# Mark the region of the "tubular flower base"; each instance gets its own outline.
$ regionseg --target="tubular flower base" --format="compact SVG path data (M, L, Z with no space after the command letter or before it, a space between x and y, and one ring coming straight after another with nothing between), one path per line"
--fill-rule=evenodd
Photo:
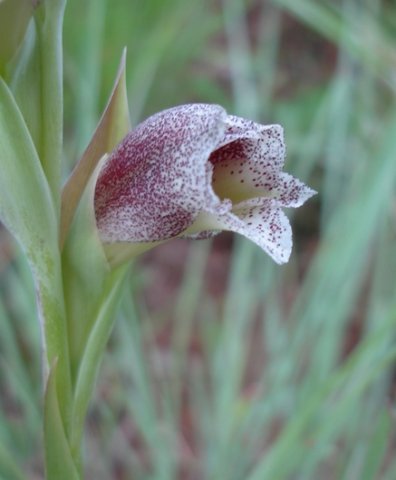
M245 119L230 115L219 105L191 104L172 108L154 115L139 125L127 135L109 157L98 177L95 194L95 214L101 239L105 244L151 242L163 241L175 237L205 238L222 230L229 230L243 235L257 244L279 264L287 262L291 253L292 237L290 224L281 207L299 207L316 192L283 171L285 152L282 127L278 125L261 125Z

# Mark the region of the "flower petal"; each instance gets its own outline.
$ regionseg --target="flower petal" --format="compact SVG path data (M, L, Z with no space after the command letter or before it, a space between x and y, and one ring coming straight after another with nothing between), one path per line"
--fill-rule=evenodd
M289 259L292 247L292 230L288 219L275 200L269 199L264 205L251 207L247 206L233 209L233 214L229 214L221 218L225 225L231 230L244 236L255 243L274 259L278 264L286 263Z
M283 139L283 130L278 124L267 127L259 126L255 129L251 128L244 133L240 133L236 139L237 132L225 135L233 140L215 150L209 158L214 167L213 178L213 189L221 199L230 198L234 204L256 197L263 197L267 198L276 197L279 184L279 174L283 165L285 150ZM244 122L255 125L253 122Z
M283 140L283 129L279 124L265 125L259 124L253 121L232 115L228 115L226 124L226 128L224 136L218 147L219 148L236 140L243 139L248 139L265 141L269 139L276 151L274 157L274 161L278 167L279 170L283 168L285 155L285 148ZM276 137L280 141L281 145L276 141Z
M278 179L277 194L277 199L280 206L287 207L291 207L295 208L299 207L305 203L305 201L317 193L317 192L306 185L302 182L291 175L285 172L281 172Z
M260 205L252 205L248 202L233 208L232 212L224 212L219 211L218 213L205 211L201 212L194 223L183 235L183 237L196 239L207 238L223 230L226 230L241 234L258 245L279 264L286 263L290 257L292 246L292 230L288 219L275 199L268 199Z
M113 242L122 241L131 242L163 240L177 235L190 226L206 203L209 185L208 184L207 159L223 137L227 115L222 107L215 105L192 104L173 108L159 113L149 118L128 134L112 154L101 173L97 184L95 197L96 217L101 237L104 242Z

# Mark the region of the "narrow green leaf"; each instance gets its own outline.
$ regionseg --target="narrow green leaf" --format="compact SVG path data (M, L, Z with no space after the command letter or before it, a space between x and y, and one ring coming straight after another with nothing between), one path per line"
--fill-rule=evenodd
M4 81L0 77L0 163L1 167L0 184L0 217L19 242L33 264L37 264L39 258L57 248L57 221L48 185L33 143L23 118L11 93Z
M75 212L80 199L89 180L100 159L107 153L111 152L114 148L130 129L130 124L125 82L125 64L126 52L124 49L115 83L107 105L97 127L92 139L79 162L76 166L64 187L62 197L61 223L60 240L62 246L65 240Z
M11 480L25 480L26 477L17 464L13 459L9 452L0 444L0 478Z
M2 74L5 66L15 53L24 35L30 18L33 12L33 3L29 0L2 0L0 3L0 74Z
M75 68L78 75L73 76L74 101L75 109L73 115L73 143L78 152L82 151L89 142L97 124L99 111L98 101L101 97L100 93L103 79L99 72L102 72L102 54L106 36L104 31L108 12L108 0L85 0L81 5L81 17L79 25L84 25L84 30L78 33L80 41L73 34L75 50L68 53L75 59ZM65 29L77 29L75 16L71 14L71 23L65 25Z
M116 270L112 271L106 282L102 297L98 303L98 308L95 317L95 322L90 332L80 363L75 385L75 390L72 415L72 437L71 442L73 451L77 451L80 447L81 439L84 425L85 417L99 370L104 351L114 325L115 315L121 296L128 265L125 265Z
M111 270L106 257L97 231L94 208L94 195L97 176L107 156L104 156L91 176L81 199L68 235L62 254L63 263L65 299L68 318L68 334L70 350L72 378L75 393L74 397L72 415L72 452L77 456L79 452L85 417L102 356L114 323L116 309L126 271L128 265L118 269Z
M79 480L80 476L74 461L72 457L70 449L65 433L59 408L56 386L56 363L51 369L48 379L45 397L44 426L46 477L47 480Z
M8 82L23 116L40 158L42 154L42 103L41 98L43 93L41 87L40 52L40 48L36 23L32 21L29 26L24 40L16 56L10 64L9 69Z
M379 478L380 471L387 454L387 449L389 446L389 441L392 434L392 423L389 412L385 411L380 413L379 417L376 422L372 437L365 439L367 441L368 449L365 459L365 464L362 470L362 476L361 480L369 480Z
M67 411L70 394L70 381L67 339L58 243L58 223L49 187L32 140L14 98L4 81L0 77L0 163L2 171L0 177L0 218L22 246L32 267L35 280L45 341L46 362L51 365L55 357L59 357L58 374L58 390L60 394L60 405L63 418L67 424Z
M318 414L325 401L335 394L339 397L337 403L333 407L332 415L322 420L321 431L332 426L336 419L339 419L343 409L349 407L355 403L366 387L372 383L394 360L396 355L396 348L385 349L381 348L395 326L395 318L393 312L390 313L379 330L366 337L356 350L343 365L332 373L321 385L314 389L299 411L297 416L290 421L285 429L263 458L256 464L247 478L249 480L258 480L270 478L286 478L301 460L303 451L307 449L301 441L308 426ZM288 457L287 463L283 460Z

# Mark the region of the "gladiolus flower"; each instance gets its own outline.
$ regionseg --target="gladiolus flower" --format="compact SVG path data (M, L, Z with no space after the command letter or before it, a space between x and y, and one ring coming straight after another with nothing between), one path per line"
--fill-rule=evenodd
M148 242L162 241L175 237L188 237L203 238L223 230L233 231L243 235L257 244L278 263L285 263L289 258L292 245L291 225L281 208L286 207L299 207L316 192L283 171L285 151L282 126L276 125L261 125L248 120L227 114L223 108L217 105L193 104L177 107L155 114L133 129L121 142L111 154L99 174L95 192L95 213L100 236L103 243Z

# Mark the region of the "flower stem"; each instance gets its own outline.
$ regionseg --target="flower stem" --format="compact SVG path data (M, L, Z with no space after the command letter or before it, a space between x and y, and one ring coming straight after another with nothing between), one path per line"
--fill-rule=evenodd
M44 377L46 381L51 367L56 360L57 365L56 388L59 399L59 406L66 433L70 426L70 409L72 394L71 377L69 363L69 350L66 323L66 316L61 282L60 271L56 266L57 261L43 260L44 267L47 271L37 274L36 283L38 287L38 304L41 321L45 354L45 358L43 358Z
M54 200L57 211L60 205L60 185L62 150L63 132L63 67L62 34L63 19L66 0L44 0L42 6L37 9L37 17L39 25L40 46L41 82L41 93L42 133L40 157Z

